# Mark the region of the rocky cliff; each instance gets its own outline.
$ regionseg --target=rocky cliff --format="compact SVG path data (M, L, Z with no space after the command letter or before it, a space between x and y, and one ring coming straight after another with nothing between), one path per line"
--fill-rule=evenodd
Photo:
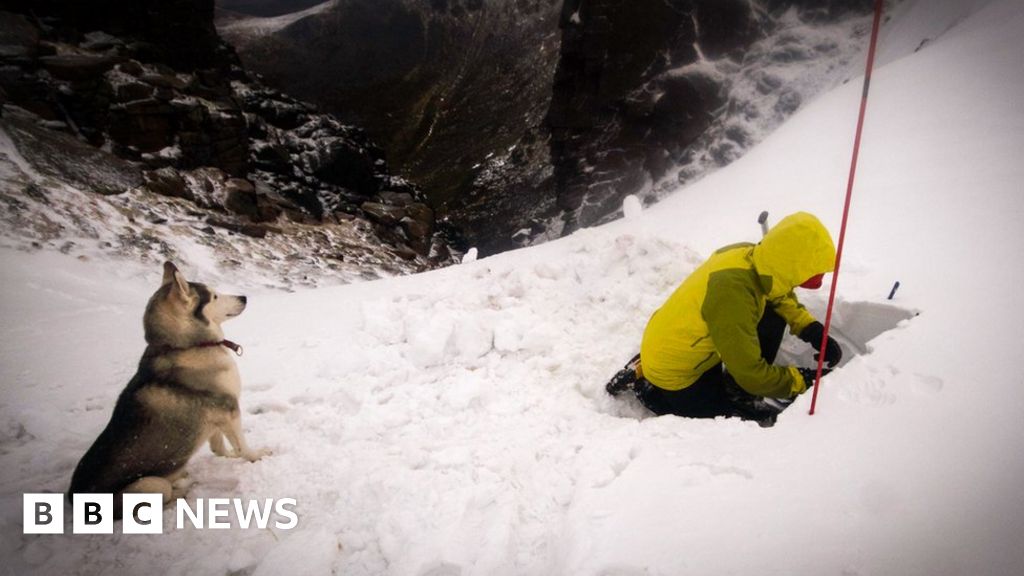
M262 8L221 0L221 33L236 46L244 63L264 75L267 82L320 104L344 120L362 126L386 149L389 161L396 170L421 186L443 215L467 233L469 243L476 245L503 231L507 223L475 217L482 212L461 208L466 201L476 199L481 188L473 183L492 159L506 156L527 135L537 141L546 137L537 133L549 106L552 79L558 58L560 0L341 0L289 18L252 18L266 13ZM505 195L485 193L489 209L506 200ZM530 173L544 173L544 165L530 166Z
M703 153L704 164L723 165L736 158L751 142L751 129L743 124L775 125L800 106L802 97L794 76L811 69L811 61L835 66L853 50L840 50L840 42L849 39L827 27L851 15L864 15L870 8L870 0L799 1L771 0L759 4L745 0L565 0L561 17L561 55L546 123L551 132L551 158L554 168L556 196L564 233L596 223L615 213L626 195L647 191L683 164L683 180L695 174L690 165ZM743 92L751 80L757 85L754 94Z
M2 165L5 234L18 245L56 245L68 252L107 249L149 257L155 252L175 252L165 237L185 235L234 265L246 265L253 254L262 254L261 264L284 285L302 283L321 273L349 279L371 275L410 272L450 261L446 245L438 236L433 210L417 187L390 173L383 152L361 131L253 79L213 28L213 0L71 2L9 2L0 17L0 97L5 102L0 126L10 144ZM113 209L130 229L103 239L77 202L96 207L96 218ZM150 236L152 243L123 240Z
M294 90L367 125L403 173L416 180L437 203L440 213L486 254L552 238L616 217L626 194L637 194L646 202L656 201L666 191L735 159L819 91L848 78L850 60L862 47L871 0L634 0L569 0L555 2L508 0L340 0L285 19L233 19L222 28L252 66L268 74L268 82Z

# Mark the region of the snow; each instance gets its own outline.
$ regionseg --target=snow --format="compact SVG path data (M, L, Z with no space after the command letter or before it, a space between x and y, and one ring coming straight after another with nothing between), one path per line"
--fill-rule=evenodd
M8 179L16 173L23 174L35 181L41 181L43 178L20 153L8 134L2 129L0 129L0 150L4 151L6 160L10 163L0 163L0 176Z
M76 461L103 427L143 348L140 315L161 274L158 265L75 259L53 252L1 251L0 358L0 554L13 574L150 572L173 574L569 574L1004 575L1024 573L1024 434L1024 381L1013 356L1024 347L1024 314L1015 303L1024 275L1017 252L1024 242L1021 151L1024 147L1024 41L1024 8L1015 0L994 0L960 9L924 11L925 2L902 3L883 33L882 61L873 78L835 317L849 359L823 382L816 416L808 416L809 396L800 397L770 430L742 421L651 417L633 401L607 397L602 385L635 352L647 317L694 267L719 245L759 238L758 213L768 208L773 222L798 209L813 212L837 235L861 88L858 78L814 100L741 159L631 217L557 241L424 274L317 290L249 292L249 309L225 326L227 337L242 344L243 422L250 445L274 452L255 464L212 456L205 448L192 459L190 499L216 497L296 498L299 524L295 530L172 530L157 536L23 536L19 525L23 492L63 492ZM181 263L193 281L214 275L214 261ZM800 297L820 318L828 286ZM805 358L807 349L789 341L785 355ZM893 301L885 300L897 279L902 284ZM922 33L936 37L915 53ZM243 268L234 283L252 287Z
M643 209L640 199L634 195L628 195L623 201L623 218L627 220L638 219L642 214Z
M255 16L241 17L228 21L219 27L219 33L226 34L269 35L281 30L307 17L321 13L331 8L336 4L336 0L328 0L309 8L292 13L271 17L259 17Z

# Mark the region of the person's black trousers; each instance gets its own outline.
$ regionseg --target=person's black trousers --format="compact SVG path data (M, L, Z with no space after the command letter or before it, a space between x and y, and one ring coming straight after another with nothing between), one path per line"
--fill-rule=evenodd
M740 388L719 363L705 372L689 387L676 391L664 390L642 379L637 384L635 391L638 398L647 408L659 415L671 414L696 418L712 418L720 416L737 416L747 419L761 420L766 414L752 405L756 398ZM774 362L781 344L786 328L785 320L768 305L757 327L762 357L770 364Z

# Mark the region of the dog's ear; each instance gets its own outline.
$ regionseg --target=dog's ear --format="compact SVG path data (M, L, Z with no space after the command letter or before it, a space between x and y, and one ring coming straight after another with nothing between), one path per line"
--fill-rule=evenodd
M169 261L165 261L163 268L163 274L161 286L166 285L173 281L174 281L174 277L178 270L174 264Z
M164 269L165 284L170 283L171 285L170 296L179 298L182 302L188 302L191 298L191 291L187 281L182 273L171 263L167 262ZM170 278L168 281L168 275Z

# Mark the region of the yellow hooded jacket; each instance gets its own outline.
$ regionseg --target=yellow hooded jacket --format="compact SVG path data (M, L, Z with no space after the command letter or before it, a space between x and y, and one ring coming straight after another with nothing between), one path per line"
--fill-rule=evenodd
M816 275L834 270L835 248L827 229L811 214L799 212L786 217L768 232L759 244L742 243L724 247L716 252L690 275L652 316L645 330L641 346L642 376L657 387L668 390L679 390L690 386L708 369L722 361L741 388L754 395L784 398L803 392L807 387L796 368L769 365L761 356L757 327L768 301L787 323L792 333L798 335L815 319L797 300L792 289Z

